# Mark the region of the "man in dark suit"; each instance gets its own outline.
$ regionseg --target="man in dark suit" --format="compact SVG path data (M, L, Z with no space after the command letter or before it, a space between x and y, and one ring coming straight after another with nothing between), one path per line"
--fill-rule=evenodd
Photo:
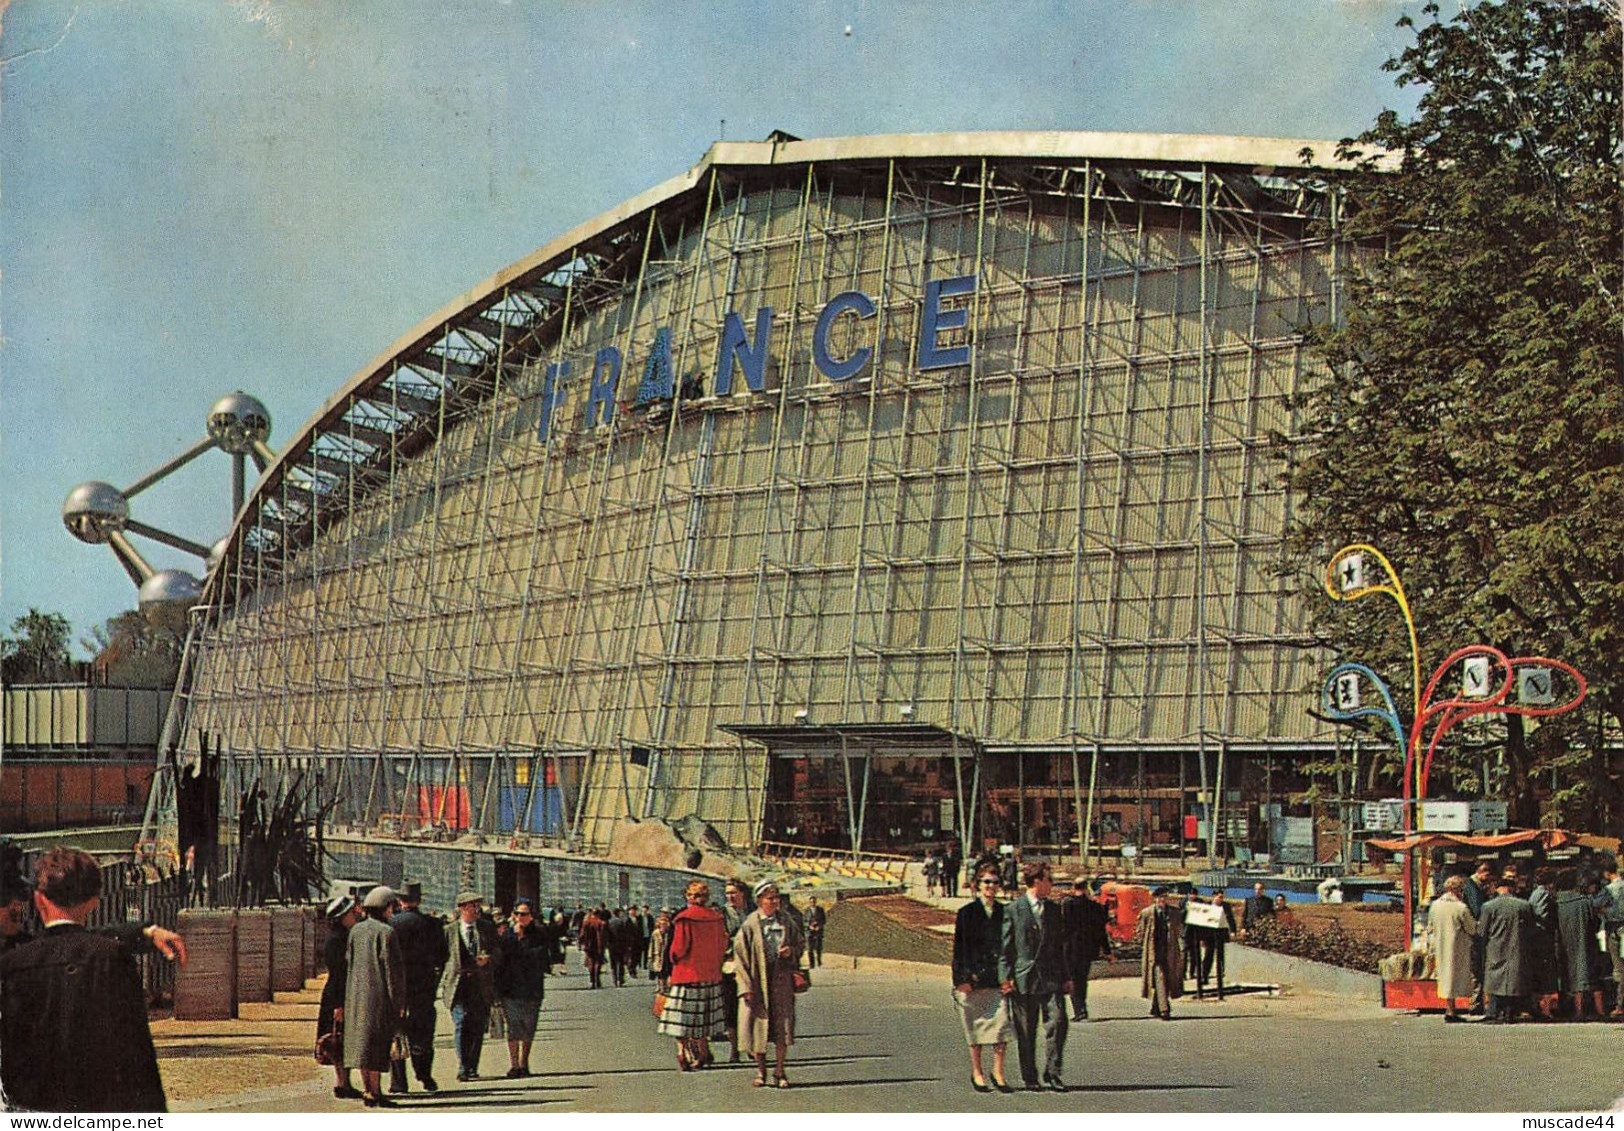
M129 953L111 938L84 929L99 902L102 876L94 859L77 848L56 848L43 853L36 865L32 899L44 932L33 941L7 950L0 958L0 1075L8 1109L65 1112L165 1112L167 1106L150 1031L140 977Z
M1491 861L1484 860L1479 862L1467 880L1463 896L1469 912L1481 923L1484 905L1494 897L1495 869ZM1486 933L1480 930L1479 934L1472 939L1471 968L1475 986L1470 1008L1471 1013L1482 1013L1485 1005L1483 989Z
M1243 906L1242 926L1244 930L1249 931L1274 915L1274 901L1266 894L1263 883L1259 882L1254 885L1254 894L1246 899Z
M630 918L624 908L617 908L608 922L606 929L607 942L615 986L625 986L628 964L632 959L640 931Z
M1099 957L1110 953L1107 931L1107 912L1105 906L1090 896L1085 878L1079 877L1074 881L1072 894L1061 902L1061 908L1066 934L1071 946L1070 971L1073 988L1070 994L1073 1021L1084 1021L1088 1019L1087 1000L1088 984L1092 963Z
M413 1070L426 1091L435 1092L439 1088L432 1074L436 1017L436 997L442 974L450 955L444 925L421 912L421 883L412 881L403 884L398 893L401 910L388 920L400 945L404 967L407 1004L401 1027L410 1048Z
M1067 1091L1062 1079L1063 1054L1068 1028L1066 995L1072 991L1069 964L1072 949L1068 943L1061 907L1049 898L1054 882L1049 864L1035 860L1022 866L1025 894L1008 905L1003 923L999 973L1002 990L1010 1002L1023 1080L1028 1091ZM1043 1020L1045 1061L1041 1084L1036 1064L1036 1030L1040 1014Z
M448 959L440 984L441 997L451 1013L459 1059L458 1081L478 1080L478 1069L491 1008L495 1000L494 978L497 955L496 930L490 920L479 915L483 896L476 892L464 891L457 895L458 919L445 927Z
M825 909L819 904L816 896L811 896L809 907L804 916L804 923L806 939L806 950L809 966L814 968L822 965L823 940L827 917Z

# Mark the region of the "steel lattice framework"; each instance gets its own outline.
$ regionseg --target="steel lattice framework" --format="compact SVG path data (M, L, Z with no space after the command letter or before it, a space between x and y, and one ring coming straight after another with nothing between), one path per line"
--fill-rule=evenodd
M373 829L441 822L496 833L537 828L571 844L602 848L616 817L699 813L738 843L760 835L770 754L729 729L896 723L934 726L953 760L959 832L969 841L980 762L1010 750L1044 751L1073 765L1111 749L1177 751L1222 752L1324 750L1331 737L1304 713L1323 660L1309 646L1303 605L1276 574L1291 508L1268 439L1294 433L1291 399L1314 377L1301 329L1338 314L1337 168L1333 143L1142 135L992 134L718 143L694 169L566 235L431 317L355 377L304 426L253 490L197 615L167 737L192 755L202 734L228 755L228 789L298 771L318 773L342 820ZM730 312L767 357L760 391L739 379L717 396ZM931 346L967 346L967 364L922 369L919 327L932 300L951 313ZM818 334L838 358L874 351L856 378L830 381L813 360ZM608 346L624 360L613 408L592 401ZM819 321L832 298L855 291L871 298L872 314ZM945 304L927 294L932 280L975 276L973 291ZM523 817L551 790L556 810L541 823ZM638 403L639 379L679 387ZM153 809L162 813L172 784L161 774ZM668 347L671 371L644 362Z

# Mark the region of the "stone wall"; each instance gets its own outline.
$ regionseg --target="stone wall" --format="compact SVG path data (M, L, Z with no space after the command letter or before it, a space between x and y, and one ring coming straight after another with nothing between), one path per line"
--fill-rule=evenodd
M385 883L395 887L407 879L422 883L424 908L447 915L453 911L456 893L470 886L488 899L495 898L497 858L537 867L537 899L544 905L573 907L577 902L591 906L600 901L611 908L629 901L654 907L683 905L682 890L691 879L705 879L713 885L713 900L720 904L722 881L716 877L684 870L627 865L599 858L549 852L503 852L459 846L383 840L366 840L328 836L325 844L332 858L327 865L329 878Z

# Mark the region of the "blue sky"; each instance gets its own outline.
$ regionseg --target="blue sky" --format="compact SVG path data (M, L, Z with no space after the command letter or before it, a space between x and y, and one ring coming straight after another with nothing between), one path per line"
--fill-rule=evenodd
M758 141L779 127L799 136L1031 128L1338 138L1360 131L1384 108L1414 105L1379 68L1408 41L1394 21L1420 4L1388 0L1002 0L996 3L725 2L280 2L276 0L0 0L0 586L0 632L31 605L66 614L78 636L134 603L134 589L107 549L79 544L60 525L61 500L83 479L126 485L202 437L207 406L239 387L268 404L277 448L354 372L425 315L566 229L691 166L717 137ZM209 544L229 523L229 458L213 452L133 501L134 517ZM137 538L153 565L199 569L186 555Z

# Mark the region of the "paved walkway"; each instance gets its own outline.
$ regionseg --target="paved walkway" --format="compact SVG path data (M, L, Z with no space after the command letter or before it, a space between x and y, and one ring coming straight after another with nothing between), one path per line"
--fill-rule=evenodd
M1621 1088L1607 1067L1624 1051L1624 1035L1613 1025L1445 1026L1440 1019L1390 1014L1368 1001L1331 997L1246 994L1218 1003L1183 1000L1170 1023L1148 1019L1135 979L1106 979L1091 988L1091 1023L1072 1025L1066 1058L1069 1095L978 1095L969 1088L967 1056L942 969L866 961L855 971L847 962L815 971L816 986L798 1001L798 1038L790 1056L791 1090L752 1089L752 1068L741 1063L683 1075L676 1070L673 1043L654 1034L650 983L591 991L578 971L549 981L530 1079L506 1080L506 1044L487 1040L482 1069L491 1078L457 1084L449 1023L442 1014L436 1073L444 1088L434 1097L415 1091L399 1103L402 1110L605 1111L982 1111L1393 1111L1468 1110L1535 1111L1607 1108ZM308 1112L359 1110L359 1103L331 1098L331 1071L299 1058L293 1042L265 1033L266 1025L238 1022L245 1033L236 1052L216 1054L227 1069L259 1043L276 1042L273 1056L297 1075L293 1082L254 1088L266 1077L226 1071L215 1093L173 1103L173 1111ZM1493 1065L1493 1088L1459 1086L1485 1065ZM1010 1078L1019 1074L1010 1048ZM172 1033L177 1049L186 1034Z

